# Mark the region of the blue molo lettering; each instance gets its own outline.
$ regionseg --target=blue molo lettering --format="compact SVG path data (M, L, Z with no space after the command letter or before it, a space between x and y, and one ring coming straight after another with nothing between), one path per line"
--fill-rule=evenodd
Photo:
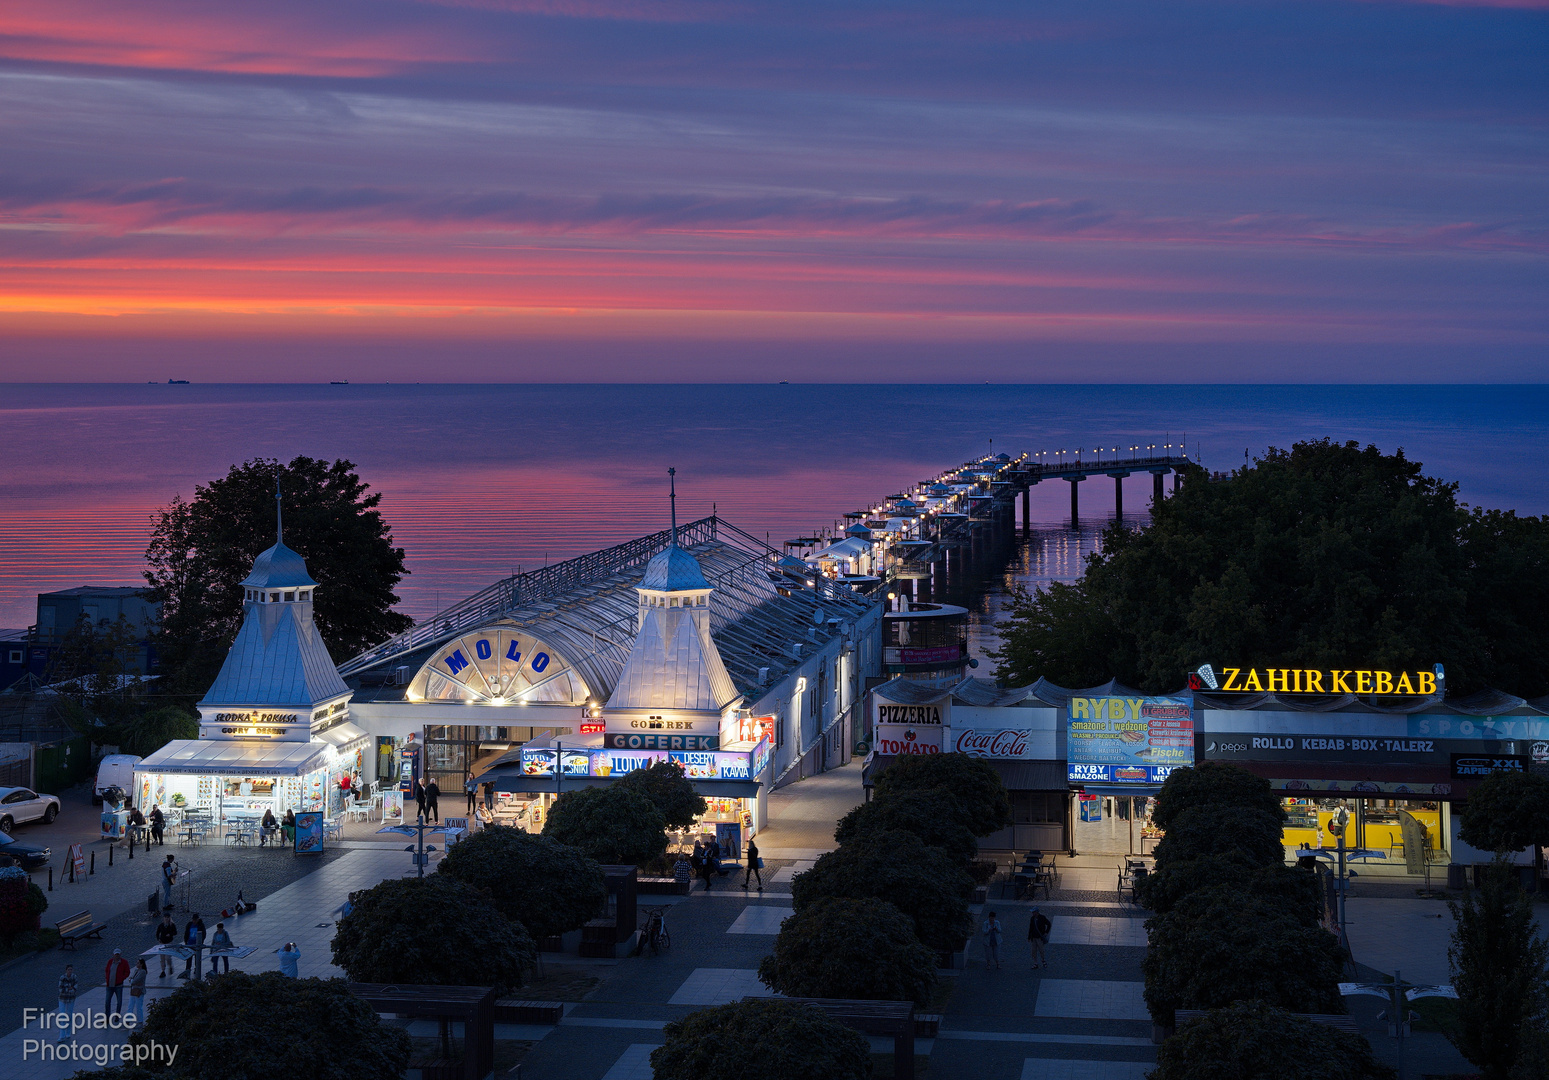
M492 648L488 639L479 639L476 643L475 650L477 657L482 660L490 659L492 655Z
M533 658L531 664L534 671L540 673L544 671L549 664L550 658L547 653L539 652Z
M519 644L516 640L512 640L509 644L508 649L504 657L513 662L519 663L522 655L519 648Z
M468 662L459 649L454 651L443 660L448 670L451 674L455 675L468 666Z

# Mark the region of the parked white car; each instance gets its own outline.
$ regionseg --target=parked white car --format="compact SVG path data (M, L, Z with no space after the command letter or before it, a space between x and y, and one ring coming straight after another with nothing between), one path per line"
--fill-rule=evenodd
M40 821L46 824L54 821L60 811L61 803L56 796L36 793L26 788L0 788L0 832L9 833L15 824Z

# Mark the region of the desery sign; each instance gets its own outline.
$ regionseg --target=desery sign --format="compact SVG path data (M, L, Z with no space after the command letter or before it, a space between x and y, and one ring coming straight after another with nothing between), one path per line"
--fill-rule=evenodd
M1208 663L1189 676L1190 689L1226 692L1260 692L1306 694L1362 694L1428 696L1436 694L1442 671L1439 664L1433 671L1393 671L1369 669L1291 669L1222 667L1219 676Z

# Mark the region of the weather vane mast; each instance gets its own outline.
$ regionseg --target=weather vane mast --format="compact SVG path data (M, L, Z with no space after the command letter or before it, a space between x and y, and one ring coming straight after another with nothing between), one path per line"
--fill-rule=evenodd
M276 476L276 531L277 543L283 543L282 510L282 499L280 485L280 475L277 471Z
M675 467L669 467L668 472L669 476L670 492L669 496L671 521L671 540L672 546L677 547L677 532L675 506Z

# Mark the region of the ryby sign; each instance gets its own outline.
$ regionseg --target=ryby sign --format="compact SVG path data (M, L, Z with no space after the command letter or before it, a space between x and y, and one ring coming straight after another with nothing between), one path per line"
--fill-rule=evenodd
M1232 693L1261 692L1299 694L1359 694L1425 696L1435 695L1445 672L1440 664L1430 671L1393 671L1369 669L1295 669L1222 667L1219 672L1207 663L1188 676L1190 690Z

